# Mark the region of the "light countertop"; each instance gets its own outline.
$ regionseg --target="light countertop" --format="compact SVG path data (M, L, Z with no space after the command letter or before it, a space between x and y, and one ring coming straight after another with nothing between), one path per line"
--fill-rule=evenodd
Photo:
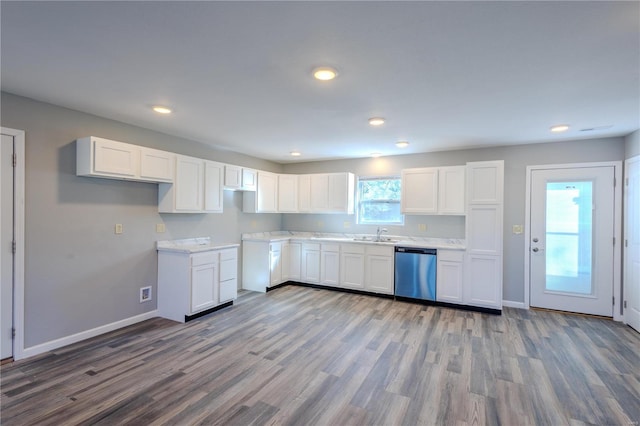
M157 250L162 251L188 253L195 253L236 247L240 247L238 243L232 243L224 244L212 242L210 237L200 237L194 238L172 240L167 240L157 241Z

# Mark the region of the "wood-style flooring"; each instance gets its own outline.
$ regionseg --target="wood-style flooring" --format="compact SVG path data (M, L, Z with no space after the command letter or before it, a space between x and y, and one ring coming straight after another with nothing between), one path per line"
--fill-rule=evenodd
M606 320L544 312L508 309L500 316L408 303L375 297L294 286L287 286L266 294L244 293L234 306L184 324L157 318L45 354L1 367L1 425L72 425L76 424L133 425L190 425L194 424L251 425L484 425L637 425L640 420L640 334L622 324Z

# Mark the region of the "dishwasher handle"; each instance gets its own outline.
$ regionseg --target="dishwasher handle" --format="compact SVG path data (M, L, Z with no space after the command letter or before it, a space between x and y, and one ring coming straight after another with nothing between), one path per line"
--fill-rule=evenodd
M437 250L435 249L426 248L412 247L396 247L395 250L396 253L413 253L418 254L433 255L437 255Z

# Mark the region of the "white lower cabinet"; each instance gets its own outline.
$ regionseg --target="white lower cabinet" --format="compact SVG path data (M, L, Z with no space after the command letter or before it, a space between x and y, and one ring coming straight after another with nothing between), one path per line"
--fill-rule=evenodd
M394 294L394 247L386 246L379 246L374 245L366 247L365 268L365 290L376 293L389 294Z
M363 245L353 244L341 244L340 265L340 287L364 290L365 284L365 248Z
M464 282L463 295L465 304L495 309L502 309L502 256L480 255L467 253L466 265L465 266L466 273Z
M321 277L320 284L330 286L338 286L340 282L340 244L322 244L321 246Z
M283 248L283 281L301 281L301 252L302 244L298 242L288 242Z
M273 242L269 244L269 257L270 273L269 286L274 286L282 283L282 243L278 242Z
M284 241L244 241L242 250L243 254L242 259L242 288L247 290L265 292L267 288L279 284L283 282L283 275L282 246L288 242Z
M320 243L303 243L301 253L301 281L307 283L316 284L320 284L320 266L321 262L320 257Z
M436 300L444 302L461 304L464 303L463 294L464 272L464 251L458 250L438 250L437 255L437 271Z
M181 322L185 322L186 318L226 302L233 300L237 297L237 248L232 248L195 253L163 251L158 252L158 313L162 317Z

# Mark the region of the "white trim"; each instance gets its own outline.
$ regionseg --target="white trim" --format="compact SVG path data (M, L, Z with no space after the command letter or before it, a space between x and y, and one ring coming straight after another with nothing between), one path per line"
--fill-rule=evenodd
M141 322L158 316L158 311L154 310L142 314L107 324L88 330L40 344L24 349L23 354L25 358L33 356L87 339L112 331Z
M508 307L522 309L528 309L528 305L527 307L524 302L520 302L505 300L502 301L502 306L504 307Z
M628 250L623 248L623 264L624 268L623 273L623 281L624 287L622 300L627 297L625 293L628 288L628 283L626 282L628 268L630 268L628 258ZM625 238L628 232L629 226L629 222L631 219L627 214L629 211L628 191L624 190L624 204L625 208L624 215L625 235L623 235L621 242L625 241ZM629 158L624 161L624 175L623 186L625 185L628 178L628 169L630 164L636 163L640 163L640 155L636 155L630 158ZM622 320L624 324L628 324L627 309L623 309Z
M24 357L24 290L25 226L25 131L1 127L1 133L10 136L14 137L14 148L16 155L16 162L14 182L15 212L14 221L16 246L14 279L13 326L15 330L15 335L13 345L13 357L15 361Z
M529 248L531 219L530 215L531 181L531 171L536 170L574 168L605 167L614 167L614 177L616 181L616 185L614 189L614 236L616 243L614 250L613 293L615 298L618 303L613 307L613 319L616 321L622 321L623 317L620 313L623 301L621 295L621 277L622 243L622 190L623 186L622 173L622 161L611 161L609 162L577 163L573 164L558 164L531 166L526 166L526 192L524 250L524 288L525 300L524 305L527 310L530 305L530 279Z

